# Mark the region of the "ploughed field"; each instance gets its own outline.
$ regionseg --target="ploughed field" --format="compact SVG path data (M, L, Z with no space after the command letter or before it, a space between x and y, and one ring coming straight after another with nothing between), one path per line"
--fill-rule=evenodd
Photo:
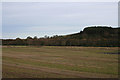
M118 49L117 47L76 47L58 46L50 46L36 47L18 46L3 46L2 51L3 52L2 56L3 62L2 67L3 65L3 72L2 70L3 76L3 78L117 78L118 76L118 54L109 54L112 53L117 53Z

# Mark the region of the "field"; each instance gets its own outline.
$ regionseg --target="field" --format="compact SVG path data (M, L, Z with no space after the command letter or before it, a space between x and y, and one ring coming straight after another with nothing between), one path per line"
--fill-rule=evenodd
M106 53L116 53L118 49L117 47L67 47L57 46L59 47L51 46L35 47L17 46L3 46L2 50L3 52L2 56L3 62L3 69L2 74L3 72L3 78L117 78L118 76L118 54L103 54Z

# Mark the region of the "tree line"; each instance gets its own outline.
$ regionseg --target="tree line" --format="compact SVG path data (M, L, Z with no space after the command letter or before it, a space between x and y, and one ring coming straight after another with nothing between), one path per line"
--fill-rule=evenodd
M30 37L30 36L25 39L15 38L17 39L2 39L2 44L5 45L17 45L32 46L88 46L103 47L119 47L120 45L119 45L120 43L119 38L120 30L119 26L118 28L114 28L105 26L95 26L91 27L88 27L84 28L84 30L77 33L63 36L60 36L56 35L51 37L47 36L46 36L42 38L37 38L37 36L33 37L35 38Z

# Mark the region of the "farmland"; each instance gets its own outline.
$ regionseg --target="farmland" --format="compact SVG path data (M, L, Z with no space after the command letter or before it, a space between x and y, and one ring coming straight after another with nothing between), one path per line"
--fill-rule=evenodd
M2 70L3 76L3 78L117 78L118 76L118 54L103 54L106 53L117 53L118 49L118 47L84 47L58 46L45 46L41 47L25 46L3 46L2 50L3 72Z

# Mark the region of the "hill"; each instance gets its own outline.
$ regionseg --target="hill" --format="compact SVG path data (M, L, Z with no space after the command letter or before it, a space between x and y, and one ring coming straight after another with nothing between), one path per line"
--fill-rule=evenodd
M66 36L73 39L94 39L92 38L97 39L104 39L102 38L107 39L109 38L110 40L111 38L114 39L118 39L118 34L120 34L119 32L120 28L104 27L103 27L97 26L99 27L90 27L84 28L84 30L79 32L79 33L68 35Z
M50 37L39 38L35 37L34 38L28 37L25 39L21 39L19 38L15 39L11 39L3 40L3 45L29 45L44 46L42 45L49 46L96 46L111 47L118 47L120 42L119 40L120 28L115 28L104 26L96 26L92 27L88 27L84 28L84 30L79 32L79 33L72 34L63 36L58 36L58 35Z

